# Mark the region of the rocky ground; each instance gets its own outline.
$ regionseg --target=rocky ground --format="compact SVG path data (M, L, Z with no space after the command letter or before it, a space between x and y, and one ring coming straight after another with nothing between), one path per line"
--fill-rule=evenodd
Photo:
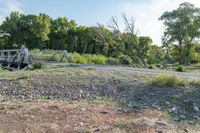
M185 86L167 87L157 87L150 84L151 79L154 76L149 75L111 70L101 69L97 69L94 67L86 67L82 68L78 67L57 67L47 69L32 71L6 72L0 73L0 92L1 96L0 111L0 132L85 132L122 132L126 133L139 132L192 132L196 132L200 131L200 86L193 86L189 85Z

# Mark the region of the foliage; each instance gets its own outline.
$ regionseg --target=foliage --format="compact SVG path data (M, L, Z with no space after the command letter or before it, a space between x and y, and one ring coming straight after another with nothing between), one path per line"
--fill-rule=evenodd
M34 69L43 69L41 68L45 65L41 62L35 62L35 64L34 62L32 66L33 68Z
M84 64L106 64L106 62L107 58L105 56L101 55L97 55L93 54L94 55L85 54L81 55L78 53L70 53L70 55L72 59L73 63Z
M148 68L151 69L155 69L155 66L153 65L149 65Z
M30 49L40 49L68 50L68 52L72 53L73 59L75 63L104 64L133 64L139 67L148 67L148 64L173 64L177 62L180 64L186 63L187 65L200 62L200 46L198 40L200 37L200 9L189 3L186 2L181 4L178 8L172 11L165 11L159 19L163 21L166 28L162 40L164 46L152 45L153 43L151 38L147 36L139 36L138 31L135 26L135 21L132 17L128 18L123 14L122 16L124 23L125 30L121 31L116 17L112 17L112 18L108 28L103 25L99 24L90 27L78 25L74 20L71 20L66 17L51 18L51 17L43 13L38 15L22 14L18 12L13 12L4 20L0 26L0 49L11 49L20 48L24 46ZM48 58L53 54L49 52L44 58ZM54 58L54 60L58 60L58 58ZM105 57L111 57L108 59Z
M125 65L129 65L132 64L132 60L129 56L125 55L121 55L119 58L120 63Z
M106 64L113 65L119 65L120 64L119 59L110 57L106 60Z
M153 79L151 81L151 85L155 86L164 87L168 87L181 86L185 85L185 81L184 80L173 75L170 75L163 74L153 77Z
M163 42L165 47L167 47L170 45L175 45L177 50L178 50L178 60L179 64L184 64L182 63L188 64L190 63L190 59L191 49L193 46L197 38L198 39L200 36L200 8L195 7L194 5L186 2L181 4L180 5L177 9L176 9L170 12L167 11L163 13L163 14L160 18L160 20L163 20L166 27L164 34ZM185 54L183 50L183 49L185 48L186 49ZM184 63L184 57L186 58Z
M183 72L184 71L182 66L178 66L176 69L176 71L181 72Z

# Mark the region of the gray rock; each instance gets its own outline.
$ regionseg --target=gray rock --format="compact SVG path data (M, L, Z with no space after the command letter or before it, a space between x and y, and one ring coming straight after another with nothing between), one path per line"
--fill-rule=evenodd
M174 106L171 108L171 112L176 113L177 113L177 108L178 107Z
M200 111L199 107L198 107L194 105L193 108L194 111L196 112L200 112Z
M178 116L182 119L186 119L186 117L187 116L183 115Z
M169 125L165 122L161 121L156 121L155 124L158 125L162 126L166 126Z
M185 128L187 129L184 129L184 132L189 132L189 129Z

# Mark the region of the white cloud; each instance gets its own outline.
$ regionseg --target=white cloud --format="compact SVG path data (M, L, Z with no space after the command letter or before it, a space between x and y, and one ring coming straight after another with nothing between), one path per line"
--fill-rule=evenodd
M189 2L193 4L197 7L200 7L200 0L150 0L147 2L141 2L143 3L137 2L125 2L121 3L119 7L120 11L124 13L128 16L132 16L135 18L136 22L136 26L139 30L140 31L140 35L150 36L153 40L155 44L161 44L161 37L163 33L164 30L162 22L157 19L162 15L162 13L165 11L169 11L177 8L179 5L180 4L184 2ZM124 22L120 22L122 26L122 24Z
M5 17L9 15L10 13L14 11L18 11L18 12L22 13L24 12L22 8L22 4L17 0L0 0L0 24L5 18Z

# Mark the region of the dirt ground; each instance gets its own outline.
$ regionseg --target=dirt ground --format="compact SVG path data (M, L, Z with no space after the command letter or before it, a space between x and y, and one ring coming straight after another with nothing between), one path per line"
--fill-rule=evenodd
M181 128L176 125L171 121L167 115L163 113L158 111L148 110L141 112L128 112L122 109L118 104L113 101L108 99L103 100L87 101L75 101L71 102L57 101L49 101L27 102L23 103L17 102L5 102L1 103L0 108L0 132L5 133L69 133L92 133L96 132L107 133L144 133L167 132L183 132L188 131L192 132L193 129L188 128L183 126L183 124Z
M174 133L186 133L184 132L196 133L200 132L200 114L198 109L200 108L200 90L199 86L194 86L160 87L152 86L148 84L152 77L151 75L139 74L135 72L116 70L93 68L95 67L86 67L82 68L78 67L58 67L53 68L31 71L5 72L0 74L0 133L92 133L96 132L103 133Z

